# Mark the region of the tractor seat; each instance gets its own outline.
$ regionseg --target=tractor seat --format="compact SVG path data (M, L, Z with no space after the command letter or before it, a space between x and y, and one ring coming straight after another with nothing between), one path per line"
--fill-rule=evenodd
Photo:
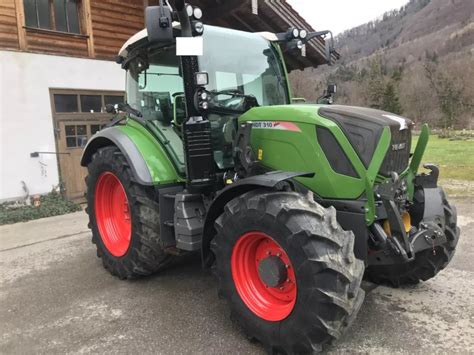
M143 115L148 119L152 120L156 120L167 126L171 124L173 117L171 96L169 92L148 92L143 94L143 98L144 104L141 110Z

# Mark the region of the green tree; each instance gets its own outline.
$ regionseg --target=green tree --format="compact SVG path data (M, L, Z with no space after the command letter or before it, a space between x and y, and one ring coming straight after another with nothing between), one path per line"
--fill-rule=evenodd
M402 112L402 108L398 95L396 91L395 86L390 80L387 84L383 95L382 106L381 108L386 111L391 112L397 114L401 114Z
M430 86L436 95L437 101L442 114L441 126L446 130L455 126L460 115L464 112L466 108L464 103L468 101L463 96L464 91L462 87L455 78L445 74L438 69L438 64L431 62L427 62L424 67L426 76L430 82Z
M378 109L382 109L385 89L385 83L384 68L381 55L377 55L374 59L369 62L368 79L366 85L366 97L367 103L370 107Z

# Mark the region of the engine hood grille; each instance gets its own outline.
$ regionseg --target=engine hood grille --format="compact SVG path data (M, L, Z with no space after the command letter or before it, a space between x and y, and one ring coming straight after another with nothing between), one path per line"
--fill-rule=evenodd
M411 129L413 122L406 118L384 111L367 108L338 105L323 106L319 110L319 115L335 122L342 130L359 156L366 168L368 168L382 133L385 127L390 127L392 139L390 147L381 169L380 174L388 176L391 171L399 173L403 171L408 164L411 144Z

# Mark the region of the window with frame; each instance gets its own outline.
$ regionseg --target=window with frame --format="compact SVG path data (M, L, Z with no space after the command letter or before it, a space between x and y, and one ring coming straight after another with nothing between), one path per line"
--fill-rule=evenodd
M65 125L66 143L67 148L80 148L84 147L87 143L88 139L87 129L87 125L83 124L79 125L72 124L70 125Z
M80 0L23 0L26 27L36 28L64 32L79 34L81 33L80 22Z
M53 97L54 113L89 113L93 114L98 113L105 113L105 107L108 103L113 105L124 102L125 99L123 94L105 94L98 92L71 93L67 92L63 93L54 93Z

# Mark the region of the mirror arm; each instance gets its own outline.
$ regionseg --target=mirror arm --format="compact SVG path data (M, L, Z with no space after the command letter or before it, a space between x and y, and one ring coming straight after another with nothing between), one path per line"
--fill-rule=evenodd
M326 59L329 65L333 64L332 63L331 57L334 50L334 38L332 32L328 30L324 30L326 31L318 31L309 33L307 37L303 40L302 39L303 44L305 44L312 39L318 37L323 36L330 35L330 40L329 38L330 43L328 43L328 39L325 39L326 53Z
M324 36L330 33L332 39L332 35L331 31L325 30L326 31L322 31L310 32L304 40L301 41L304 43L304 44L308 42L312 39L320 36Z
M184 0L177 0L174 2L174 6L177 12L177 14L181 27L181 36L184 37L192 37L192 30L190 20L187 13L185 4Z

